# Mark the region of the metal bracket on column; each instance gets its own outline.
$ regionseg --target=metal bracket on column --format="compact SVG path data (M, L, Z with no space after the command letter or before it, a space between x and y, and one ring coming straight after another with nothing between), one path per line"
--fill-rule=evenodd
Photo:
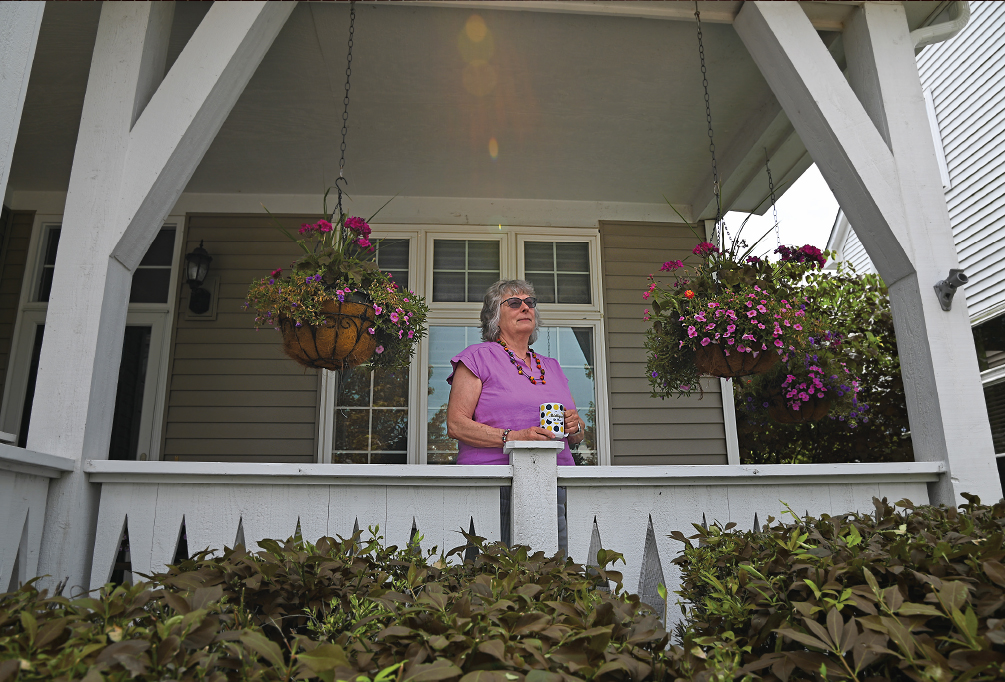
M943 310L946 311L951 311L952 302L956 289L967 284L969 279L961 269L950 269L949 274L947 278L938 282L934 287Z

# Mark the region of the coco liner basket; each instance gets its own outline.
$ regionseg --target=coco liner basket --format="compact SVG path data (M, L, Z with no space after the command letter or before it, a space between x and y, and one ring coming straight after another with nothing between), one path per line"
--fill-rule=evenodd
M321 307L327 319L322 326L297 325L289 318L280 318L280 327L283 337L283 349L288 356L300 364L308 368L340 371L354 367L367 361L373 354L377 345L375 337L366 331L376 323L376 315L373 307L367 303L347 299L343 304L332 298Z
M719 344L713 343L706 346L701 346L695 350L694 363L700 373L723 378L739 377L764 373L779 362L779 355L772 351L762 351L755 357L752 353L742 352L733 352L727 357Z

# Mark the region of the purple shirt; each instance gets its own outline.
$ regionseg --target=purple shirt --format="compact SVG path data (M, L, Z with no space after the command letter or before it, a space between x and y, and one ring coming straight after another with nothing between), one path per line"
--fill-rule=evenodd
M487 342L470 346L450 360L455 372L459 362L463 363L482 383L482 390L474 411L473 420L496 428L518 430L540 425L540 405L549 402L560 402L567 410L575 408L567 380L557 360L537 354L545 371L545 383L531 384L526 375L529 369L525 363L518 359L518 364L524 371L523 375L519 374L505 349L497 342ZM475 447L459 441L458 464L509 464L509 456L503 453L502 445L488 448ZM575 466L567 441L565 447L557 456L557 465ZM535 379L541 375L535 364L531 372ZM453 371L446 380L452 384Z

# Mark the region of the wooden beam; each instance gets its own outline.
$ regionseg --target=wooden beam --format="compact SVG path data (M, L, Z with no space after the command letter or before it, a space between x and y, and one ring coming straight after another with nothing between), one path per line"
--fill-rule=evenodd
M39 573L50 575L53 583L68 576L70 589L88 586L97 493L80 468L84 458L107 458L132 273L296 3L215 3L165 78L163 71L171 22L171 3L105 3L101 12L70 179L36 385L36 397L28 437L28 448L71 459L76 467L51 485L39 563Z
M943 311L932 288L958 262L905 12L900 4L865 3L848 21L845 33L845 56L849 64L847 80L797 3L748 2L740 12L733 25L800 136L890 290L916 460L943 462L950 474L931 487L933 502L954 505L962 501L961 492L977 493L986 501L997 501L1002 495L965 302L959 293L952 311Z
M11 162L28 84L44 8L44 2L0 2L0 62L3 66L0 76L0 197L5 197Z

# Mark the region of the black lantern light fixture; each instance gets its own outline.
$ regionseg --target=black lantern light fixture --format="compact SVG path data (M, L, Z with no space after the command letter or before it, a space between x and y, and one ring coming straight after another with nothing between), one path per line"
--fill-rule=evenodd
M204 314L209 310L211 299L210 291L202 288L203 281L205 281L212 258L203 247L203 241L200 241L200 245L185 256L187 282L191 289L189 305L189 310L196 314Z

